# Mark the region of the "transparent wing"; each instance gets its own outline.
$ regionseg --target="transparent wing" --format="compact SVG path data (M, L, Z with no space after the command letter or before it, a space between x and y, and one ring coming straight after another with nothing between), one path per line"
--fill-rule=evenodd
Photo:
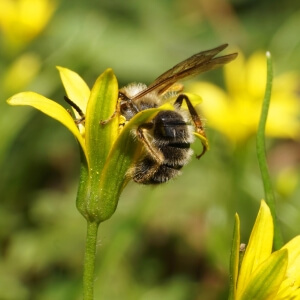
M228 45L227 43L216 48L200 52L192 56L176 65L172 68L161 75L151 84L144 90L134 96L131 100L136 100L144 96L150 92L155 91L160 94L167 90L171 86L179 80L195 76L201 73L211 70L215 69L233 60L237 57L237 53L235 53L223 56L215 57L218 53L225 49Z

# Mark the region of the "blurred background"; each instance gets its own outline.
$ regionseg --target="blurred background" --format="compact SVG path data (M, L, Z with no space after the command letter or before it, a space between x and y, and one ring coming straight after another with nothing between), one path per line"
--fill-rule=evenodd
M278 214L285 242L299 233L300 215L300 192L299 177L300 147L299 141L300 83L299 79L300 57L300 2L296 0L277 1L265 0L161 0L146 1L130 0L74 1L30 0L0 0L0 274L0 300L14 300L81 299L81 284L86 224L76 209L75 202L79 171L79 156L78 145L70 132L57 122L28 107L9 107L5 100L13 94L28 90L35 91L68 107L62 100L65 93L55 66L67 67L79 73L91 87L99 74L109 67L113 68L121 86L133 81L149 83L169 68L193 54L229 42L227 53L239 51L239 58L225 68L203 74L186 83L186 91L196 92L204 98L199 110L205 121L211 149L199 162L195 158L184 168L182 176L162 186L152 187L130 183L123 192L116 213L100 226L96 270L95 299L183 300L198 299L227 299L229 275L228 270L234 215L237 211L241 219L241 241L247 242L261 200L264 196L255 147L255 136L265 83L265 51L269 50L273 55L274 71L273 95L267 133L267 150L270 169L276 195ZM195 142L194 152L201 151L201 143Z

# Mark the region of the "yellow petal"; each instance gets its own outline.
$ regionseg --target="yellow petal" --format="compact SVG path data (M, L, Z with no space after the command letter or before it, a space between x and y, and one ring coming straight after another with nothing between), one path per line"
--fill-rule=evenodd
M66 68L60 67L58 65L57 69L59 70L60 76L67 94L68 98L72 100L82 111L85 115L86 111L87 103L90 96L90 90L86 83L85 82L77 73ZM76 117L79 117L78 113L74 110Z
M300 236L297 236L285 245L283 248L288 250L289 256L288 265L286 273L286 278L281 286L277 296L276 299L288 299L286 298L285 298L288 294L291 298L291 295L299 294L298 295L299 298L300 288Z
M298 236L294 238L283 247L284 249L288 249L289 255L289 259L287 275L296 275L300 280L300 236Z
M17 58L12 64L6 71L2 80L4 89L11 92L11 94L18 92L26 87L34 78L37 74L40 68L41 64L40 58L36 54L32 53L25 53Z
M72 132L79 142L86 156L86 149L84 140L81 135L74 121L66 109L57 103L43 96L33 92L24 92L14 95L6 101L11 105L26 105L31 106L41 111L52 118L60 122Z
M262 52L255 52L255 53L251 55L246 64L246 84L247 84L246 88L248 92L252 97L261 99L263 98L266 86L267 70L266 55Z
M228 104L230 101L224 91L218 87L210 83L206 82L198 82L189 86L189 89L192 93L201 95L201 100L203 97L203 102L202 102L200 110L204 112L205 118L207 118L209 122L209 125L218 129L221 127L224 127L224 123L230 116L228 115L229 111L228 108Z
M272 250L273 240L273 222L269 207L268 207L264 201L261 201L261 205L253 228L251 234L249 242L247 246L242 265L240 271L237 288L237 294L239 298L247 286L247 285L252 273L256 271L260 264L266 260L270 255Z
M242 293L237 299L242 300L274 300L278 290L281 283L284 278L287 266L288 260L288 251L285 249L281 249L281 250L274 252L267 260L262 263L250 277L246 287Z
M238 56L235 60L224 66L224 73L225 81L227 88L229 94L233 95L236 93L240 93L246 90L246 76L245 59L243 54L240 50Z
M209 150L210 149L209 144L207 137L196 132L193 132L194 136L200 140L204 148L204 151L205 151ZM204 154L205 152L202 153L201 155L201 157L203 153Z
M0 25L5 37L9 41L12 46L18 47L22 46L27 43L43 30L46 25L49 21L56 7L56 1L48 0L20 0L16 1L8 0L0 0Z
M191 103L194 107L202 103L203 99L198 94L194 93L190 93L184 92L186 93L180 93L186 95L189 99ZM170 102L172 103L176 100L177 96L169 98L166 102ZM188 108L185 101L184 100L180 108L187 109L189 109Z
M296 115L299 110L299 99L292 103L291 99L284 97L279 98L280 95L274 95L271 101L271 105L268 119L266 127L266 134L269 136L284 138L299 139L300 135L300 126L299 117ZM287 102L284 104L281 99L286 99Z
M213 128L226 135L232 142L243 140L255 131L257 126L256 125L253 130L253 115L252 111L255 111L256 116L255 116L254 120L258 120L258 114L259 110L251 108L252 103L243 98L240 102L234 97L230 98L222 89L210 83L204 82L199 82L190 86L189 90L195 93L200 94L203 99L203 103L199 107L207 121L207 127Z

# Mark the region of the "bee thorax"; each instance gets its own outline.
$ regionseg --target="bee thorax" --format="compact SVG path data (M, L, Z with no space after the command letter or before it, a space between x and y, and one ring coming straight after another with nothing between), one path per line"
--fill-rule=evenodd
M159 144L164 145L172 143L177 143L188 144L193 143L194 139L192 132L192 127L188 126L184 118L179 112L173 111L167 110L169 111L162 111L157 114L153 121L154 123L154 130L153 134L156 142L159 147Z
M137 99L134 97L147 88L146 84L138 83L132 83L127 86L123 87L120 91L123 95L125 95L127 99L121 102L121 113L128 121L136 114L140 111L148 109L157 107L161 101L160 98L156 92L150 92L143 96Z

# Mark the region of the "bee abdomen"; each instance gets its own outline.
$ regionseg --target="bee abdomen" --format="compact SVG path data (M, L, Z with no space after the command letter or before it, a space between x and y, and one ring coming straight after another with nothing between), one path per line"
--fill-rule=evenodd
M191 156L193 152L189 147L189 144L181 143L177 145L169 145L164 147L160 149L164 156L164 161L160 164L158 163L149 156L144 157L139 163L137 163L133 170L133 175L132 177L135 182L145 184L158 184L166 182L173 178L174 178L181 174L180 169L185 165L186 165Z
M164 160L163 164L177 168L177 166L183 166L188 163L189 160L193 153L189 143L175 143L162 147L160 150L164 156Z
M132 171L132 177L135 182L145 184L158 184L166 182L173 178L174 178L181 174L180 170L190 159L193 152L190 148L190 145L193 141L193 136L189 127L181 114L175 111L160 111L153 120L153 131L152 150L160 153L163 158L162 161L158 161L147 152L142 160L135 165Z
M171 165L163 163L164 164L159 165L149 157L145 157L144 159L137 164L134 168L132 177L135 182L143 184L158 184L166 182L175 177L181 174L180 170L183 165Z

